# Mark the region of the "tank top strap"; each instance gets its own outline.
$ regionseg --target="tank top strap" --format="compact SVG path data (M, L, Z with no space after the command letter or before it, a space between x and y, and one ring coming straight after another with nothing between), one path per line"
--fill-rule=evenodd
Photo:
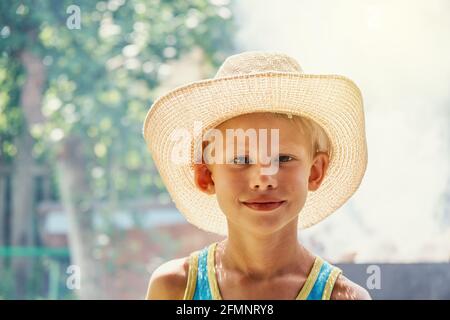
M298 294L296 298L296 300L306 300L310 294L310 293L313 288L314 284L315 284L321 270L322 266L324 262L321 258L317 256L314 261L314 263L310 272L303 286Z
M218 243L219 242L215 242L210 245L208 249L207 260L207 272L209 285L209 289L211 297L211 299L216 300L222 300L222 299L217 281L215 266L215 253Z
M199 255L198 266L198 270L194 300L211 300L211 296L209 286L208 276L207 269L207 261L208 251L206 247L200 251Z
M308 296L307 300L329 300L335 283L338 277L342 272L342 270L332 265L326 261L323 261L321 267L314 284Z
M339 275L343 273L343 272L340 268L333 266L332 265L332 270L328 278L323 292L322 299L323 300L330 300L333 289L337 279Z
M193 299L196 287L197 278L198 270L199 251L195 251L190 254L189 259L189 266L187 284L186 286L184 295L183 300L191 300Z
M185 291L184 300L212 300L213 298L210 287L210 279L211 270L210 266L211 262L211 257L214 258L214 254L211 254L215 248L214 243L198 251L191 253L189 260L189 267L188 278L186 287Z

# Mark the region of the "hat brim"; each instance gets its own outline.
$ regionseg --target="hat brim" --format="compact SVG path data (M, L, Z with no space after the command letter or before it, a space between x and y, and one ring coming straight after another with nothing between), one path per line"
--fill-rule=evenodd
M203 193L195 185L193 171L190 164L177 164L170 160L173 149L177 142L171 140L171 132L184 128L193 134L194 121L200 121L205 127L212 128L224 121L242 114L257 112L267 112L288 113L306 117L313 120L321 126L329 137L331 143L330 164L326 175L319 189L313 192L308 192L306 203L299 214L299 229L310 227L327 217L344 204L354 193L360 185L367 166L367 149L362 95L355 83L346 77L338 75L319 75L273 72L268 72L199 81L177 88L155 101L148 112L143 127L143 134L157 169L175 205L188 221L203 230L223 235L227 235L227 222L215 196Z

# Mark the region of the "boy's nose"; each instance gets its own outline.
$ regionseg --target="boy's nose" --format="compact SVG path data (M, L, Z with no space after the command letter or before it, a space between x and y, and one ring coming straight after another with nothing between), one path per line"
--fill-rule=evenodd
M251 173L250 182L250 188L253 189L259 190L274 189L278 187L278 182L275 174L267 175L269 174L264 174L264 171L261 165L254 165L254 167Z

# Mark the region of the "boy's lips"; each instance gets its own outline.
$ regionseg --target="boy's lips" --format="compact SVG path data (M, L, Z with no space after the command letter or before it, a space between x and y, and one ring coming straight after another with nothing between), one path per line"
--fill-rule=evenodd
M260 211L268 211L276 209L284 204L287 201L281 200L277 200L275 201L260 201L242 202L243 204L252 209Z

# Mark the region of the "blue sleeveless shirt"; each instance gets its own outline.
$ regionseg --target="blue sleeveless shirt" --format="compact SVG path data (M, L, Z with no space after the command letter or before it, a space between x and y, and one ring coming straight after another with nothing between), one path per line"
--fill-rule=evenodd
M215 262L214 260L217 241L199 251L194 252L190 255L188 279L183 300L222 300L216 278L215 269ZM299 300L329 300L335 283L342 270L330 264L317 256L310 272L302 288L295 299Z

